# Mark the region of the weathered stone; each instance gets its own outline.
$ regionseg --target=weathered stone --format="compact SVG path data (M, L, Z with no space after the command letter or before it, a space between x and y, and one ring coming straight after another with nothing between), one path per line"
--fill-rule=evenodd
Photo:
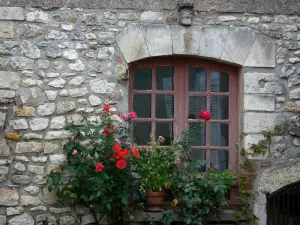
M28 213L24 213L22 214L14 217L8 221L8 225L34 225L34 221L33 217L29 214Z
M88 25L101 25L102 21L101 23L101 16L95 13L91 13L87 14L83 14L81 21L87 24Z
M94 106L101 105L102 101L101 100L98 96L92 95L89 96L89 101L92 106Z
M300 84L300 80L297 78L291 77L293 78L289 78L288 81L288 86L289 88L294 86Z
M33 142L18 142L16 146L15 152L18 153L27 153L34 152L36 153L41 152L42 148L42 147L41 143L36 142L32 141Z
M296 88L298 89L295 89L291 91L290 90L289 99L295 100L300 99L300 88Z
M9 121L9 126L12 126L14 130L24 130L28 129L28 124L26 120L24 119L19 119L17 120L13 120Z
M58 140L65 139L66 139L70 137L71 135L71 133L67 131L50 131L46 133L45 139L47 140L60 139Z
M10 61L6 58L0 57L0 70L6 70L9 62Z
M15 116L22 117L31 117L35 116L35 108L31 106L13 106L13 111Z
M25 40L23 40L21 44L21 51L22 49L21 53L28 57L32 59L35 59L40 58L41 54L39 48L34 45L29 41Z
M33 182L38 185L42 185L46 184L46 180L45 180L44 176L38 175L34 177Z
M92 214L84 214L86 215L82 216L81 221L81 225L83 225L92 224L96 222L95 219Z
M82 125L83 119L83 117L79 114L75 114L71 115L68 115L67 118L68 123L70 123L74 125Z
M114 33L112 32L100 32L99 31L98 36L101 40L106 39L110 39L110 40L114 39Z
M61 225L71 225L75 224L76 221L74 217L72 216L62 216L61 218L60 216L59 223Z
M61 172L61 166L60 165L52 164L47 164L46 170L46 174L50 174L51 172L52 171Z
M10 99L15 97L15 91L4 90L0 90L0 100L3 99Z
M58 165L63 165L66 161L67 160L66 155L62 154L57 154L53 155L50 155L50 162L51 162Z
M38 114L42 116L48 116L53 114L55 110L55 104L53 103L46 103L46 104L38 106L37 111Z
M34 69L34 60L23 57L13 57L12 59L11 57L10 65L13 69L18 70L27 70ZM7 73L9 73L8 71Z
M0 20L25 20L25 16L24 9L21 7L0 7Z
M74 110L76 107L76 105L74 101L66 101L60 100L57 104L57 114L63 114L70 111Z
M43 201L48 204L55 204L57 200L58 199L54 190L53 189L50 193L47 187L44 187L43 190L44 196Z
M20 77L17 73L13 72L4 71L0 71L0 88L13 89L18 89L20 84Z
M300 62L300 58L298 57L294 58L289 58L289 62L294 64Z
M33 24L20 24L17 29L17 33L20 37L27 38L34 38L39 36L43 34L44 30L45 29L37 25Z
M60 147L59 145L50 143L46 142L48 143L45 143L44 149L44 153L47 154L49 154L57 152Z
M69 95L72 97L80 97L84 96L88 93L88 89L85 87L81 88L69 89Z
M284 111L291 112L300 112L300 101L290 101L286 103L284 109L286 110Z
M24 195L20 196L20 204L23 206L36 206L41 204L41 202L39 198L40 197L29 196Z
M39 192L39 187L35 186L29 186L23 189L33 195L40 193Z
M158 21L163 19L163 14L164 16L163 12L162 12L146 11L141 14L141 18L139 18L143 21L151 22L152 21L157 21L158 19Z
M28 166L28 171L31 173L43 175L45 172L45 170L44 166L29 165Z
M47 207L45 206L38 206L30 208L30 211L34 212L37 211L46 211L47 209Z
M6 210L6 215L8 216L17 215L21 214L25 212L25 209L22 207L8 207Z
M42 134L30 133L25 133L27 134L23 134L25 135L23 136L25 140L39 139L39 140L43 139L43 135Z
M70 69L74 71L82 71L86 68L85 67L81 60L77 60L75 63L69 64Z
M18 43L17 41L3 41L1 42L0 43L0 54L7 55L15 55L17 53L17 49Z
M62 56L64 57L62 58L65 58L69 60L76 60L78 57L78 52L77 54L76 50L67 50L69 51L64 51Z
M11 22L0 22L0 38L4 38L7 39L12 38L14 37L13 28L13 23Z
M94 93L103 94L109 94L113 93L114 89L115 89L116 85L115 83L110 83L105 79L94 79L96 80L91 80L89 84L91 89Z
M99 59L105 61L103 60L108 60L112 59L115 53L115 51L114 47L103 47L99 49L98 56Z
M57 91L51 90L46 90L45 92L48 99L48 100L52 101L55 101L57 96Z
M0 205L3 206L14 206L18 205L19 195L19 193L17 191L3 188L0 188Z
M52 118L50 126L51 129L60 129L64 128L65 124L66 126L66 121L65 117L61 116L56 117Z
M2 182L6 180L8 175L8 167L4 166L0 166L0 182Z
M26 170L26 167L23 163L17 162L14 167L16 170L21 171L21 172Z
M285 144L272 144L270 147L270 151L272 155L273 158L284 158L288 155L286 155L286 150L287 148Z
M34 11L32 12L27 12L26 15L26 20L30 22L37 22L44 23L48 23L48 14L43 12L44 11Z
M59 95L63 97L68 97L69 95L69 91L65 89L64 89L60 91Z
M66 82L65 80L61 78L58 78L48 83L49 86L56 88L63 88Z
M294 116L290 118L288 126L288 131L291 135L295 136L300 137L300 117L298 116Z
M29 162L29 159L25 156L16 156L16 158L14 159L25 162Z
M295 50L300 49L300 42L287 42L286 45L287 43L287 48L290 50Z
M6 225L7 221L7 217L4 215L0 215L0 225Z
M34 162L43 162L43 163L47 162L47 156L37 156L39 157L32 156L31 160Z
M47 49L46 47L45 53L47 57L55 59L56 58L60 57L62 54L62 53L58 48L48 47ZM55 66L55 62L53 65Z
M51 207L49 208L50 212L54 213L59 214L67 212L71 212L71 208L69 207L59 208Z
M61 28L66 31L70 31L74 29L74 26L71 24L61 24Z
M76 76L76 77L72 79L69 83L71 86L79 87L85 80L83 76Z
M38 60L38 68L41 69L45 69L46 70L50 68L51 64L52 63L48 60Z
M121 20L126 20L133 21L138 19L138 17L136 13L120 13L119 17L117 18Z
M15 175L13 176L12 177L12 182L17 184L24 185L31 183L31 177L30 177L26 175Z
M36 219L37 225L43 225L45 220L46 220L49 222L46 224L51 225L57 225L56 218L53 216L49 214L39 214L41 215L37 215Z
M5 124L6 117L6 113L2 112L0 112L0 129L3 129Z

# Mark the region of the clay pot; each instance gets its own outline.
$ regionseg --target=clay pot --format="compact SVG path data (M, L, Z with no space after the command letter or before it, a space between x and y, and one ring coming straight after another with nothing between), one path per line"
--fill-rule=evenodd
M163 205L164 201L164 197L165 193L163 192L147 192L146 194L146 198L147 210L161 210L160 206L161 207Z

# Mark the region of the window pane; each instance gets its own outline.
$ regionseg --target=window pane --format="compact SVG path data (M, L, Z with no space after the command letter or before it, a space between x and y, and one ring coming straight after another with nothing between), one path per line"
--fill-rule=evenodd
M151 95L149 94L134 94L133 99L133 110L138 114L136 115L140 118L151 118Z
M170 123L156 123L156 139L160 136L164 137L165 141L161 144L164 145L170 145L173 140L173 123L169 122Z
M192 160L194 161L201 160L206 160L206 151L204 150L192 150L190 155Z
M206 89L207 71L204 69L191 67L189 73L189 91L192 92L205 92L206 90Z
M192 132L192 136L191 141L192 141L191 145L194 146L206 146L206 124L204 123L190 123L189 126Z
M211 74L211 92L228 92L229 90L229 78L228 74L223 72L213 70Z
M146 145L150 142L151 124L150 122L141 122L137 123L134 123L133 128L133 138L136 144L141 145Z
M156 70L156 89L159 90L173 90L173 81L174 67L172 66L165 66L163 67L157 67Z
M134 89L137 90L151 90L152 88L152 69L150 68L144 68L142 69L137 69L134 73Z
M229 159L229 155L228 150L210 150L210 161L213 165L217 166L217 170L221 171L227 169L228 169Z
M174 97L173 95L169 95L157 94L156 97L156 118L174 118Z
M204 96L190 96L189 99L189 119L197 119L201 110L206 110L206 97Z
M228 128L229 127L228 124L211 123L211 145L214 146L228 146L229 139L228 136L229 135Z
M212 96L211 99L211 105L210 110L212 117L212 119L216 119L220 120L224 119L228 119L229 109L228 111L229 97L227 96Z

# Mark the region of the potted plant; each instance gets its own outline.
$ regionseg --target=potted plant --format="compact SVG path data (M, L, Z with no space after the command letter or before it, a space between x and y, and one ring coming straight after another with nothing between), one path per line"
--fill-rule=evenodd
M146 200L147 210L154 211L160 211L162 205L164 201L164 187L168 186L169 180L169 173L176 165L177 151L171 146L162 146L165 140L161 135L156 140L151 137L150 136L151 142L141 150L141 159L138 163L138 172L141 177L141 183L140 181L141 189L145 192L146 196Z

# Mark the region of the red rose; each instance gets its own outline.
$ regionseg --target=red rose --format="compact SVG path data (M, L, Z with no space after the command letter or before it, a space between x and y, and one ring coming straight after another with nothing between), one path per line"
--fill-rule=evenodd
M104 105L104 109L105 111L109 111L110 110L110 106L108 105Z
M113 151L114 150L118 152L123 150L122 149L120 145L119 144L115 144L113 147Z
M123 159L128 155L130 154L129 150L125 149L123 151L119 151L115 152L112 153L113 157L114 157L118 160L122 160Z
M104 166L102 163L97 163L95 168L96 172L101 172L103 170Z
M205 110L202 110L199 115L199 117L205 120L206 121L210 120L211 118L211 113Z
M108 125L106 126L105 126L104 130L104 134L107 136L112 136L114 133L114 131L112 127Z
M133 119L137 118L137 115L135 111L130 112L128 114L129 118Z
M137 158L135 159L140 158L140 153L137 149L133 147L131 150L134 155L134 158Z
M76 149L74 149L72 153L72 154L75 158L78 153L78 150Z
M122 159L120 160L118 160L116 164L116 168L117 167L120 169L125 169L126 167L126 160Z

